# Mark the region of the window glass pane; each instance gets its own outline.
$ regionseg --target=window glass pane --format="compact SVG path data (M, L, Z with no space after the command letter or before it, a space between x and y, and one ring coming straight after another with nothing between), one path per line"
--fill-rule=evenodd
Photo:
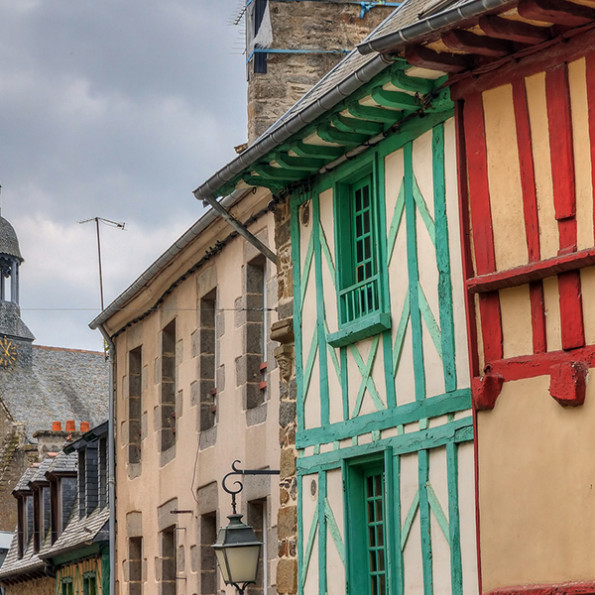
M384 513L384 497L383 472L369 474L366 478L365 485L366 513L366 522L368 526L368 541L367 545L370 568L370 591L379 595L384 595L386 591L385 586L385 578L386 568L385 564Z

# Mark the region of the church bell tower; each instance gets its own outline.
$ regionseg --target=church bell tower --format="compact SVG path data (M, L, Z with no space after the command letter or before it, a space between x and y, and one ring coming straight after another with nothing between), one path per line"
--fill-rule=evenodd
M0 215L0 370L9 368L16 364L19 359L25 362L30 359L34 336L22 320L20 315L19 296L19 269L24 260L21 254L17 235L11 224Z

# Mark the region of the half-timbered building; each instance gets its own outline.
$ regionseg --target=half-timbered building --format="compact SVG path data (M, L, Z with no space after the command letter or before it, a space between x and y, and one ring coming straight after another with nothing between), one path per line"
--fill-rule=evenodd
M595 136L595 62L594 45L595 5L588 1L545 0L471 1L444 4L439 11L417 10L424 17L406 27L397 22L359 48L367 55L377 52L404 57L411 65L450 72L449 83L456 110L465 277L474 407L476 415L478 535L481 593L595 593L593 513L593 425L595 406L590 371L595 366L593 176Z
M195 190L197 198L209 200L247 186L269 188L276 204L276 243L279 289L279 318L272 335L282 343L275 352L281 364L281 505L278 524L279 552L277 587L279 593L322 594L471 593L476 590L475 514L473 480L473 433L458 210L453 104L443 90L444 74L408 65L405 60L365 57L354 51L242 154ZM407 2L394 14L416 19ZM288 578L292 569L297 569L294 583Z

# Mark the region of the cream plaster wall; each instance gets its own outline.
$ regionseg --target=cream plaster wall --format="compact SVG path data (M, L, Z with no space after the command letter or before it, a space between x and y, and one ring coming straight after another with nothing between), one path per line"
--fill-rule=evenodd
M481 540L483 591L506 586L592 580L595 573L595 534L591 529L595 523L595 459L592 455L595 445L595 383L588 383L585 404L580 407L562 407L548 395L549 375L506 383L493 411L478 413L478 425L480 533Z
M225 516L231 513L230 498L218 485L235 459L241 460L243 468L279 468L279 377L270 344L268 350L266 401L255 410L245 411L242 388L237 386L236 359L244 353L244 342L236 300L244 294L242 267L257 254L242 238L235 238L224 247L221 252L178 284L157 310L123 331L116 339L117 366L116 371L117 402L116 407L117 507L117 579L121 593L127 592L123 583L127 554L127 514L135 510L142 530L145 566L145 592L156 593L160 571L159 531L174 524L177 544L177 593L182 595L200 592L200 515L216 512L218 526L227 523ZM218 366L215 427L199 432L200 408L196 394L199 354L196 338L200 293L210 282L217 285ZM176 322L176 444L165 452L159 452L158 429L160 425L161 331L174 318ZM142 386L143 426L141 463L128 465L126 420L127 416L127 353L142 344L143 370ZM276 531L279 491L277 478L245 477L245 492L239 496L239 510L245 514L248 500L266 498L269 550L269 581L273 590L277 552ZM251 231L274 238L273 214L269 212L252 225ZM267 262L267 293L276 297L275 266ZM217 225L204 233L210 244L231 233L227 227L223 236ZM186 254L186 262L198 261L204 253L200 247L207 239L203 235L196 240L194 258ZM268 326L276 319L275 311L268 314ZM133 319L139 313L131 308L127 315ZM204 487L216 482L218 487L210 490ZM171 513L171 509L190 512Z

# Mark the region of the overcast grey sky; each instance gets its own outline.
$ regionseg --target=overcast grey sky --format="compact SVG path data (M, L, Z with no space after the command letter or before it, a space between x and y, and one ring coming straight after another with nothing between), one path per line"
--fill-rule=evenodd
M101 234L105 305L118 295L198 218L203 210L191 191L234 156L233 148L246 140L245 73L241 31L229 23L241 0L0 0L0 174L2 215L15 226L25 261L21 269L21 316L36 337L36 344L100 350L102 343L99 333L86 327L100 310L95 224L80 225L76 222L97 216L127 223L125 232L102 225Z

